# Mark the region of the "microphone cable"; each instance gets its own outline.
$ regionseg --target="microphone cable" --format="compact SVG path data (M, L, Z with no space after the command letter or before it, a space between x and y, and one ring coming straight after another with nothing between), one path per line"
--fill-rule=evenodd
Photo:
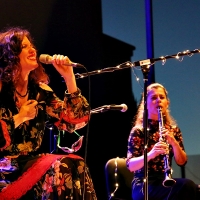
M88 76L88 91L89 89L88 95L89 111L88 123L87 126L85 138L86 138L85 141L84 159L85 163L84 168L84 173L83 178L84 182L83 193L83 200L85 199L85 189L86 185L85 187L86 179L86 172L87 168L86 170L87 160L87 154L88 148L87 150L88 143L89 133L91 114L91 91L90 93L91 89L91 82L90 78L89 73L86 67L83 66L84 70L85 69Z
M83 200L85 199L85 192L86 188L84 187L86 187L85 182L86 184L86 170L88 170L88 166L86 169L87 161L87 154L88 148L87 150L88 143L89 133L91 114L91 91L90 93L91 89L91 82L89 73L87 69L83 64L82 67L83 68L84 68L88 77L88 91L89 89L88 96L89 110L89 114L87 126L85 138L85 144L84 155L84 159L85 163L84 167L83 182L84 180L83 191Z

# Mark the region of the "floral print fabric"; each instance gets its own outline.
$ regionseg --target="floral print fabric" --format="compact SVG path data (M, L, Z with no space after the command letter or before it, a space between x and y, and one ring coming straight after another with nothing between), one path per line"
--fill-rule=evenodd
M42 178L34 187L35 194L36 194L40 196L41 195L43 200L47 199L51 200L58 199L64 199L68 200L74 199L78 200L83 198L83 193L85 193L84 195L86 200L97 200L92 180L88 169L83 160L77 159L61 158L63 159L57 160L56 160L48 171ZM40 194L40 190L37 189L39 184L41 184L43 189L41 194ZM85 170L85 175L84 173Z
M44 133L44 130L47 123L57 126L59 130L63 130L67 131L71 133L75 130L81 128L87 124L89 117L89 105L87 101L81 94L79 89L73 94L65 94L63 102L57 97L53 91L46 90L42 88L44 86L29 84L29 94L28 99L36 99L38 102L37 108L37 113L34 119L26 121L19 126L15 129L14 128L13 114L14 115L18 113L20 108L17 100L13 91L3 88L0 94L0 121L6 124L9 135L11 142L9 146L6 145L2 155L19 155L37 151L41 145ZM1 125L0 132L0 145L5 140L3 129Z
M59 99L51 89L45 89L44 85L36 85L30 82L29 85L29 94L28 99L34 99L38 101L37 109L37 113L34 119L25 122L16 128L14 126L13 116L18 113L21 105L19 103L12 89L12 85L4 84L0 93L0 149L0 164L2 161L0 176L0 191L4 188L19 179L22 174L36 162L40 156L38 155L44 134L45 125L57 126L59 130L67 131L71 133L76 130L81 128L86 125L89 119L90 111L89 105L87 101L79 89L75 93L71 94L65 93L63 101ZM69 158L63 155L62 159L57 159L41 177L41 179L21 199L27 200L38 199L46 200L63 199L74 199L78 200L83 198L83 193L85 193L86 200L96 200L96 196L91 177L88 169L85 165L84 160L80 159ZM3 168L3 164L9 164L10 167Z
M127 160L127 164L128 166L129 159L133 157L138 157L143 155L144 153L144 136L143 129L136 127L134 127L131 132L129 136L128 143ZM155 144L159 141L159 125L158 121L153 120L149 120L149 128L147 140L148 140L148 152L152 149ZM160 155L155 158L149 161L148 164L148 171L149 175L157 173L164 174L164 155ZM184 151L182 134L178 127L173 127L167 124L165 124L165 128L169 129L173 133L175 138ZM171 146L169 146L169 165L171 166L172 162L173 152L173 150ZM143 175L144 171L144 167L134 172L135 176L139 175L139 176Z

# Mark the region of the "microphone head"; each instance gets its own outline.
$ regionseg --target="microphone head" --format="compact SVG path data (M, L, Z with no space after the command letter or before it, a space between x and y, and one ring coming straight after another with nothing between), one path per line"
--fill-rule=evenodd
M128 108L126 104L121 104L122 107L121 112L126 112Z
M52 57L50 55L46 54L41 54L39 57L39 61L45 64L52 64Z

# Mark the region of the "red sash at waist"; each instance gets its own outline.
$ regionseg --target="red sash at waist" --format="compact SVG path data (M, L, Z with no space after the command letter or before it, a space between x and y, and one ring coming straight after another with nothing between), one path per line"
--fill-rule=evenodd
M26 172L25 172L15 181L10 184L0 192L0 199L3 200L16 200L20 198L22 196L36 184L41 178L45 173L57 159L66 157L74 159L80 159L84 160L81 157L73 154L66 155L46 154L48 155L43 155L40 157L38 159L32 166L28 168Z

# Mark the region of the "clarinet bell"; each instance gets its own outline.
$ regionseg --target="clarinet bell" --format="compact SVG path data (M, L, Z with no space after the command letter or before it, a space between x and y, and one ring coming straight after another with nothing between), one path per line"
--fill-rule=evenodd
M172 187L176 182L177 181L171 178L167 175L166 175L165 179L162 184L164 187Z

